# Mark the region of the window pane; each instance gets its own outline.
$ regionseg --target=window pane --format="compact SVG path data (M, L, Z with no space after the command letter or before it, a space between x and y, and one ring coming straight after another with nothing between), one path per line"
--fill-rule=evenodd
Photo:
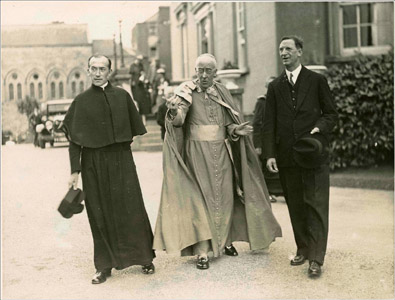
M76 82L73 81L72 84L72 97L75 97L76 95Z
M344 48L357 47L358 45L357 32L357 28L347 28L343 29L344 47Z
M9 84L9 100L13 100L14 98L14 88L13 84Z
M22 98L22 87L20 83L18 83L17 86L17 96L20 101Z
M348 6L343 6L343 25L357 24L357 19L356 10L357 6L355 5L346 5Z
M370 26L361 26L361 46L371 46L373 45L372 32L372 27Z
M63 82L59 82L59 97L62 98L63 98L64 95Z
M373 22L372 5L368 3L369 4L361 4L360 7L360 23L371 23Z
M43 93L42 84L41 81L38 85L38 91L39 99L43 99Z
M35 98L35 88L33 83L30 83L30 97Z
M53 81L51 84L51 98L54 99L55 99L56 95L55 87L55 83Z

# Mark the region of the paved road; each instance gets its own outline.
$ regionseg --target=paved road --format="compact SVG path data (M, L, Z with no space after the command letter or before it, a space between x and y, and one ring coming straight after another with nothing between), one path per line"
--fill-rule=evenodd
M269 250L251 253L245 243L235 243L239 257L222 257L213 261L209 270L202 271L195 268L195 260L191 257L179 257L158 252L155 261L157 272L150 276L141 274L138 266L113 272L114 276L101 285L91 285L90 280L94 272L92 257L92 239L85 212L70 219L63 219L56 209L67 189L66 184L69 174L67 148L37 149L30 145L2 146L2 299L330 299L394 299L394 254L393 192L385 191L338 188L331 188L329 245L323 276L315 281L307 278L307 264L297 267L290 267L288 260L295 251L288 213L283 199L273 205L274 212L283 229L283 237L274 242ZM136 152L134 154L149 217L154 228L159 202L162 173L161 153Z

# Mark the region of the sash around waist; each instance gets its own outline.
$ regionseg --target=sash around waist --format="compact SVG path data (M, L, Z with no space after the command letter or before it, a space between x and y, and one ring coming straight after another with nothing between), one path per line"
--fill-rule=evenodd
M190 124L187 131L186 137L188 140L203 141L212 141L225 140L226 138L226 129L224 126L214 125L194 125Z

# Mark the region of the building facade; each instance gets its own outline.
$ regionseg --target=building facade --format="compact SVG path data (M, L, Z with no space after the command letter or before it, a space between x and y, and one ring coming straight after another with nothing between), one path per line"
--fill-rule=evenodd
M121 55L119 43L117 47L117 60L115 64L114 45L113 40L94 40L88 43L88 28L86 24L67 24L55 22L50 24L40 25L12 26L2 26L1 31L2 38L1 49L2 55L1 68L2 90L2 101L11 101L23 99L27 96L43 102L47 100L73 98L91 85L91 81L87 75L87 60L92 54L99 53L109 56L113 61L113 70L116 65L121 66ZM136 57L124 48L123 52L125 65L129 65Z
M132 50L137 55L142 55L147 58L151 62L157 60L165 67L166 71L167 77L172 78L172 59L171 50L170 27L170 8L161 6L157 13L142 23L138 23L132 30Z
M2 26L2 42L1 46L2 56L1 69L2 83L2 101L11 101L24 98L28 96L43 102L50 99L72 98L85 89L90 85L86 70L87 59L92 53L92 45L88 43L87 34L87 25L68 25L61 23L54 23L46 25L14 26Z
M375 55L385 53L393 49L394 23L394 8L392 2L287 2L178 2L171 5L170 10L172 50L173 81L190 80L194 74L194 65L196 57L203 53L211 53L217 57L218 70L231 67L237 70L240 76L235 82L244 89L242 108L247 115L253 112L257 96L265 93L265 79L270 76L278 76L283 69L278 53L278 46L283 36L295 34L304 38L303 65L326 65L332 62L347 60L358 52Z

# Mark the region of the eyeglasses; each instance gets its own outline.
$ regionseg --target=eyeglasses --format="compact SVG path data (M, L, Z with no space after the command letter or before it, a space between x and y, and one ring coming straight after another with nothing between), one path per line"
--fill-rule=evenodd
M107 71L109 69L106 67L99 67L99 68L91 66L89 69L90 72L93 73L97 73L99 71L101 73L103 73Z
M210 75L217 69L206 68L197 68L196 70L198 74L202 74L207 73L205 74Z

